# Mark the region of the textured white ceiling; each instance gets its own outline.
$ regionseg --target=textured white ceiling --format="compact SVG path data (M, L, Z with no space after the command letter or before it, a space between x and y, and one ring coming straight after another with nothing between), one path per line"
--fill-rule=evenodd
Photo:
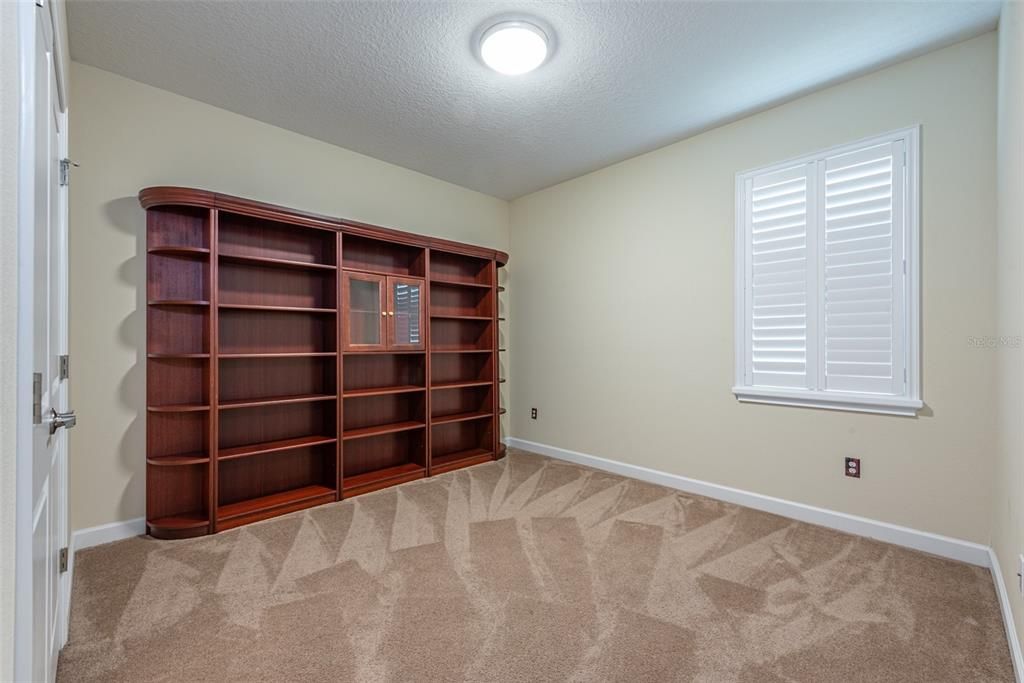
M791 1L787 2L581 2L549 1L477 2L375 1L366 2L134 1L89 0L68 3L71 54L75 60L495 196L510 199L665 144L826 85L990 29L997 22L1000 1L940 2ZM495 17L535 16L554 29L558 46L549 62L531 74L512 78L491 72L475 58L473 37Z

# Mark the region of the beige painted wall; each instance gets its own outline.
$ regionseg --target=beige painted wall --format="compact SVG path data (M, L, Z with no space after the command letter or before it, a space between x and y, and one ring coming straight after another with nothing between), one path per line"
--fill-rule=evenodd
M80 423L70 434L71 528L78 529L144 516L145 397L144 216L135 196L142 187L165 184L201 187L308 210L508 250L508 206L506 202L74 62L72 69L70 154L82 167L73 177L70 194L71 306L70 351L72 358L71 399Z
M997 395L994 404L998 421L996 459L995 494L992 498L994 521L992 545L997 555L1015 618L1019 637L1024 641L1024 603L1018 590L1017 557L1024 549L1024 418L1024 349L1019 341L1024 333L1024 181L1024 6L1019 2L1007 2L1003 8L999 29L999 73L997 141L997 233L998 241L997 290L999 335L1012 341L1000 346L997 356Z
M18 99L15 95L18 78L17 4L0 2L0 78L4 91L0 98L0 681L13 680L13 642L15 579L14 545L15 541L15 494L17 334L17 195Z
M995 352L970 348L968 337L994 335L995 167L996 35L990 33L843 84L514 201L511 226L515 297L511 347L516 371L511 406L513 436L690 477L987 544L991 505ZM734 173L913 124L923 124L923 393L928 409L917 419L738 403L733 396L733 285ZM843 456L863 457L863 479L843 477ZM539 408L539 420L529 420L529 407Z

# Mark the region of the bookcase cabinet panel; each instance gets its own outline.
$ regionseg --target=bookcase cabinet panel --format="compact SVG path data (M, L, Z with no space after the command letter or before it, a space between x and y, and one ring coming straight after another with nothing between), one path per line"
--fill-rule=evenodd
M251 262L222 262L219 268L218 282L219 290L218 300L220 304L335 309L337 291L334 271L305 270L285 268L267 268Z
M433 391L431 399L431 412L434 423L453 418L489 415L493 414L493 400L492 383L487 385L471 386Z
M425 354L384 354L363 354L346 356L344 362L344 390L346 394L405 387L425 387Z
M242 256L314 264L336 265L336 234L329 230L299 229L286 223L257 218L221 211L219 218L219 253L223 256Z
M206 493L209 485L209 472L207 466L199 464L176 467L149 467L147 474L147 516L149 533L165 538L184 538L208 533L210 518Z
M494 337L493 332L493 322L489 320L460 320L432 318L430 329L433 350L488 350L493 348Z
M494 419L483 421L469 421L435 424L432 430L431 474L438 474L479 462L484 462L494 457Z
M374 428L389 431L401 427L426 426L426 402L425 391L373 396L362 396L345 399L343 439L353 439L374 434Z
M277 311L260 311L240 309L220 309L219 314L219 354L297 353L336 352L336 322L333 315L326 316L305 312Z
M490 288L493 283L493 261L489 259L478 258L461 254L448 253L441 251L431 251L430 275L431 281L437 281L470 285L478 285Z
M277 397L308 395L336 395L336 357L285 357L281 358L250 358L222 359L219 364L219 398L221 404L250 399L269 399Z
M489 318L493 316L493 290L489 288L466 287L437 282L432 282L431 287L431 316L482 317Z
M491 381L494 374L493 354L445 354L434 354L431 363L431 384L434 388L451 384L482 381Z
M202 207L175 205L164 205L147 210L147 248L152 251L169 248L189 248L199 250L209 250L210 242L209 222L210 210Z
M187 188L148 188L139 194L147 215L147 529L156 538L181 538L210 533L493 459L497 454L498 377L497 270L509 258L501 252Z
M235 410L221 410L219 417L219 447L221 451L266 443L309 436L321 436L332 437L336 435L336 410L334 401L261 406Z
M343 486L343 496L347 497L379 489L388 486L425 477L426 471L426 435L425 428L407 431L380 435L348 443L345 447Z
M343 267L347 269L381 274L417 277L424 277L425 250L421 247L416 247L398 243L349 235L343 237Z
M209 405L209 365L206 359L149 358L147 362L147 402L150 407L161 407L177 405Z
M191 411L189 412L150 412L147 417L147 452L150 459L157 459L169 456L185 456L208 457L208 439L209 411Z
M209 264L206 260L178 254L148 253L147 295L150 303L187 301L196 302L209 300Z
M336 482L333 453L329 446L316 446L279 453L270 453L243 460L229 460L219 464L220 472L218 498L218 507L310 485L318 485L333 489Z
M276 453L263 454L242 460L229 460L219 464L217 503L217 520L219 528L228 528L278 514L294 510L334 499L337 479L336 464L333 449L329 446L317 446Z
M147 327L148 351L152 354L178 355L208 354L210 349L210 312L208 307L174 306L149 306L147 314Z

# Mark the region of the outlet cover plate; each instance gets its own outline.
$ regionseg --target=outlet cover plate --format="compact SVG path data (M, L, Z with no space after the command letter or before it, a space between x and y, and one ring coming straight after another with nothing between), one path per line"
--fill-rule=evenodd
M860 458L846 457L845 460L845 466L844 471L846 476L856 478L860 478L861 474L861 462Z

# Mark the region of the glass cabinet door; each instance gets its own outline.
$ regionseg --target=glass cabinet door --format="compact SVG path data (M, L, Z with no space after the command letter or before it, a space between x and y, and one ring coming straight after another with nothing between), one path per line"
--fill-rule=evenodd
M343 307L344 311L343 330L345 349L383 349L385 345L384 332L388 315L385 303L385 277L371 274L344 273Z
M389 344L390 348L411 349L424 349L423 329L424 325L423 281L418 279L388 277L388 312Z

